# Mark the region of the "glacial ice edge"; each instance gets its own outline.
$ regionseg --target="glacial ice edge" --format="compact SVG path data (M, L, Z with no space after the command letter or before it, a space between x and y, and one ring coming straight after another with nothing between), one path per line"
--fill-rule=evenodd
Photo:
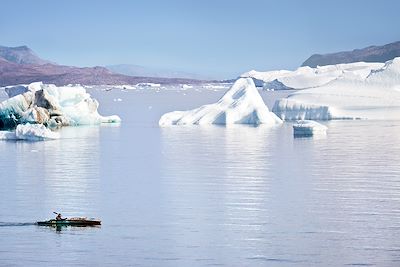
M326 83L318 84L318 82L314 83L315 87L301 90L297 90L286 97L276 101L272 109L277 116L286 121L303 120L354 120L358 119L379 120L400 120L400 58L396 58L385 63L355 63L326 66L324 76L329 77L336 77L337 70L342 70L342 74L338 77ZM305 79L304 77L294 79L291 75L292 80L288 79L286 80L295 83L297 79L298 84ZM313 69L316 76L322 67ZM334 74L329 74L328 70L334 71Z

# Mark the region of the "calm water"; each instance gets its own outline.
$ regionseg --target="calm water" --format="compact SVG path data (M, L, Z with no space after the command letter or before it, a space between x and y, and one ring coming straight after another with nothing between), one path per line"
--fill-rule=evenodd
M46 142L0 142L0 266L82 266L284 266L400 266L400 122L336 121L327 123L329 129L327 137L293 139L291 124L276 128L239 126L229 127L212 126L159 128L156 121L166 111L196 107L201 104L215 102L223 92L199 92L192 90L186 92L118 91L104 92L93 90L93 94L100 100L102 114L119 114L124 122L118 127L88 127L64 128L61 132L63 139ZM68 228L57 231L51 228L32 225L34 221L52 217L52 211L60 211L66 216L85 216L102 218L102 228ZM262 93L270 107L277 96L284 93Z

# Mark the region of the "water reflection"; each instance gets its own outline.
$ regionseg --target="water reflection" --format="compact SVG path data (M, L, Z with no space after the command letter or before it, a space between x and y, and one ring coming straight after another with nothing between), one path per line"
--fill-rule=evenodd
M99 136L100 127L66 127L61 130L62 139L43 142L15 142L17 160L15 161L17 174L16 179L16 190L17 198L21 208L34 204L40 207L43 211L42 216L50 216L52 211L61 211L66 214L77 216L96 213L94 204L98 198L99 188L99 159L100 155ZM27 188L36 188L32 191Z
M194 246L209 247L207 251L200 251L199 258L207 258L214 261L228 253L252 256L255 254L240 249L247 246L263 250L266 241L262 236L269 228L271 212L270 208L271 186L273 179L270 174L275 163L274 154L279 147L280 133L283 127L253 127L236 125L228 127L215 126L187 127L178 127L162 128L161 133L162 150L165 162L161 171L166 188L166 200L169 204L168 209L176 212L169 218L178 225L169 230L174 232L175 242L181 247ZM219 255L212 253L210 258L210 245ZM187 240L197 240L195 244ZM195 213L188 213L189 210L195 210Z
M211 126L207 127L173 127L161 129L161 144L164 161L161 165L161 172L166 194L165 200L168 204L165 209L173 212L167 218L172 225L167 228L178 245L173 254L178 254L194 245L199 259L207 258L208 262L217 263L222 259L227 265L251 261L255 263L301 263L317 266L330 257L337 264L372 264L400 257L396 252L390 258L381 257L378 261L376 253L371 255L369 251L391 247L400 248L400 243L392 237L394 229L400 229L399 199L400 169L395 162L399 161L400 142L398 133L400 126L392 126L383 131L388 122L330 122L328 134L320 138L294 138L290 123L277 128L240 126L228 127ZM229 255L241 255L235 262L229 262ZM346 253L342 252L344 247L353 251ZM354 241L365 247L353 246ZM389 144L391 149L382 148Z
M53 226L36 226L40 229L51 230L49 231L54 232L60 234L61 234L62 231L67 232L74 232L81 231L79 232L86 231L91 231L94 229L99 229L102 227L100 226L73 226L73 227L65 225L57 225Z
M225 224L233 228L244 229L258 229L259 225L254 224L254 218L263 218L263 224L268 224L268 204L270 195L271 177L265 177L265 173L271 172L270 168L273 163L271 152L276 145L276 139L277 135L272 133L278 131L277 127L272 128L265 126L256 127L236 126L234 127L228 127L224 133L224 148L223 150L224 156L223 160L225 173L223 177L224 181L223 196L223 203L225 220Z

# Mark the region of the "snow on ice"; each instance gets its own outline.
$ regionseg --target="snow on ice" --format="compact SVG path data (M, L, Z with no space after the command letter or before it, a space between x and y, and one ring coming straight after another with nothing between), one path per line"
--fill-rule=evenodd
M55 139L59 139L60 137L59 133L53 131L47 128L41 124L32 124L26 123L28 124L20 124L16 127L15 131L0 131L0 140L18 140L39 141Z
M10 98L0 103L0 129L15 128L18 124L31 123L43 124L49 127L72 125L95 124L121 122L119 116L101 116L98 112L98 102L90 96L82 86L67 86L57 87L51 84L35 83L27 85L21 85L13 87L8 87L5 89Z
M383 67L385 63L369 63L359 62L357 63L341 64L324 66L320 66L313 68L307 66L298 68L294 71L283 70L260 72L253 70L249 72L242 74L241 77L248 77L254 80L265 89L281 90L294 89L298 90L317 87L325 85L338 79L347 78L364 79L369 75L371 71L377 70Z
M176 111L164 114L159 121L159 126L178 125L207 124L266 124L273 125L282 123L282 121L274 114L270 111L263 101L256 88L252 79L248 78L242 78L237 80L234 84L217 103L202 106L193 110L185 111Z
M396 58L387 62L380 68L370 70L368 74L359 75L359 68L355 71L328 83L317 87L294 92L287 97L276 101L273 108L274 113L284 120L320 120L343 119L363 119L386 120L400 120L400 58Z

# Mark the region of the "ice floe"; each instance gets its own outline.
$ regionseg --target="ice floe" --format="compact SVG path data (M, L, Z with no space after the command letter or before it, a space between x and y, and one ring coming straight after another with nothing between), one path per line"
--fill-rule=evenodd
M319 123L315 121L307 120L300 120L302 121L298 121L293 125L294 135L297 136L312 136L316 134L326 134L326 132L328 128L326 126Z
M136 84L136 87L143 88L160 88L161 86L161 84L155 83L140 83Z
M12 97L0 103L0 129L14 128L19 124L30 123L39 124L43 124L50 127L72 125L95 124L121 122L119 116L100 116L97 110L99 103L88 94L84 88L78 85L58 87L52 84L32 83L33 84L6 88L7 93Z
M178 125L205 124L265 124L274 125L282 122L277 116L270 111L263 101L251 78L242 78L237 80L234 84L217 103L202 106L193 110L185 111L176 111L164 114L159 121L159 126Z
M19 124L14 131L0 131L0 140L18 140L39 141L57 139L61 138L60 137L59 133L53 131L47 128L41 124L32 124L26 123L28 124Z

